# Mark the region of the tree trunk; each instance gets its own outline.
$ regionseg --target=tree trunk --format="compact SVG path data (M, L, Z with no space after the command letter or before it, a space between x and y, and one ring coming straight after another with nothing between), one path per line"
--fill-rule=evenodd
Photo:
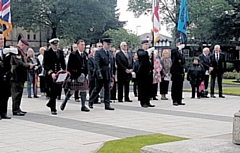
M57 28L52 28L52 32L51 39L56 38L57 38Z

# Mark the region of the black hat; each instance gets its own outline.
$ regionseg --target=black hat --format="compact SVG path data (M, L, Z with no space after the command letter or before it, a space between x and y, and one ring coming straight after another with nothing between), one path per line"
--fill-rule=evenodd
M149 43L149 41L148 40L144 40L140 43L142 44Z
M176 38L175 42L178 43L182 43L182 42L181 38Z
M49 39L49 43L55 45L59 44L59 40L60 41L58 38L54 38L50 40Z
M107 43L110 44L111 44L113 39L111 38L103 38L102 41Z
M194 60L196 60L200 61L199 57L194 57L193 61Z

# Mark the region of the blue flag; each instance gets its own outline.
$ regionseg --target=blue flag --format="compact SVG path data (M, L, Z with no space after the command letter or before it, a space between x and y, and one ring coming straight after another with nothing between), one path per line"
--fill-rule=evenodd
M178 25L177 29L180 35L182 42L182 43L186 43L187 41L187 33L186 28L187 26L189 21L188 14L187 0L182 0L181 3L179 17L178 21Z

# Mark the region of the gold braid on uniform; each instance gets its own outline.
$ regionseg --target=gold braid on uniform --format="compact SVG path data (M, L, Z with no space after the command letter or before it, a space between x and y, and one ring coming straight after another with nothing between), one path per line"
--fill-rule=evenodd
M50 74L53 73L52 69L51 71L50 69L48 72L48 75L52 75Z

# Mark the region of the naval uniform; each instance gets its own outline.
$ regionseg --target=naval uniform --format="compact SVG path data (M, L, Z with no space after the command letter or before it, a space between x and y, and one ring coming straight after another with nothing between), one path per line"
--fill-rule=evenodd
M46 71L46 73L50 89L50 98L48 103L47 104L48 108L49 106L52 112L56 112L56 99L58 95L58 94L61 90L63 85L54 83L53 78L52 80L52 76L53 72L55 75L57 72L61 70L65 70L66 68L65 60L64 59L64 55L63 51L59 50L55 51L51 48L49 50L45 51L44 56L44 68Z

